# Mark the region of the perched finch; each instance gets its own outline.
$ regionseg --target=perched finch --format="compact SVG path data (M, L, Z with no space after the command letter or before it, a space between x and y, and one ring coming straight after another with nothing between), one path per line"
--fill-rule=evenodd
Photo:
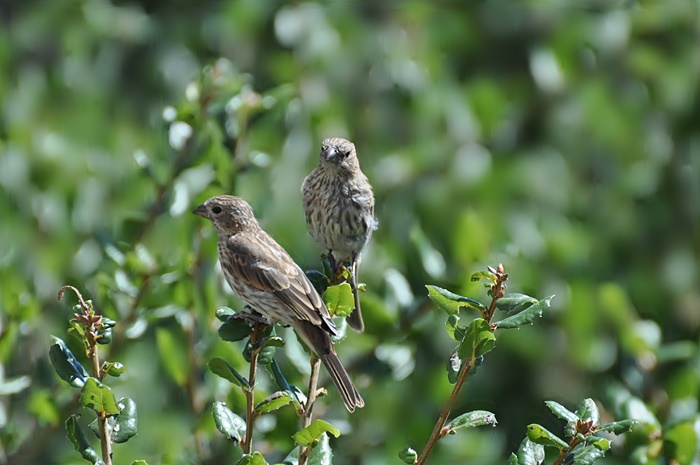
M300 337L319 357L329 372L340 393L346 407L352 413L356 407L364 407L364 402L337 355L330 336L337 336L338 332L323 301L301 269L278 243L260 227L249 204L237 197L225 195L210 198L196 208L193 213L210 220L219 234L218 249L221 266L228 284L253 311L262 315L270 324L279 323L286 326L292 326Z
M304 180L302 186L303 203L306 221L312 237L319 246L329 251L329 259L340 266L347 265L352 274L355 309L347 320L351 327L361 333L364 329L357 287L358 271L362 253L377 225L374 215L374 198L371 186L360 168L354 144L344 138L331 138L323 141L318 165Z

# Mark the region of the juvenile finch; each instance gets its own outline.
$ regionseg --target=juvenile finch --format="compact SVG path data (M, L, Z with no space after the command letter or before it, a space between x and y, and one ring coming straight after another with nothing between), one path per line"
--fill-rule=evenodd
M364 407L364 402L336 353L330 335L337 336L338 332L323 301L301 269L278 243L260 227L249 204L235 196L222 195L210 198L196 208L193 213L210 220L219 234L218 251L221 264L227 283L253 311L262 315L270 324L279 323L286 326L292 326L300 337L318 356L326 368L339 391L347 409L352 413L356 407Z
M360 168L354 144L344 138L330 138L323 141L318 165L304 180L302 186L303 203L306 221L312 237L319 246L329 251L329 258L339 266L345 265L351 270L355 309L347 319L350 326L360 332L364 331L364 326L357 287L359 266L362 252L366 246L377 223L374 217L374 198L371 186Z

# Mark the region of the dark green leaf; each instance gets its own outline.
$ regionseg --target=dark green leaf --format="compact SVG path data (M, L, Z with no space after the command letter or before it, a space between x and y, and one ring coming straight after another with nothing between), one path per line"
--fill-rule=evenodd
M579 418L577 415L570 411L560 404L554 401L545 401L545 403L552 412L558 417L566 421L565 434L568 438L576 434L576 425Z
M560 450L567 450L569 447L567 443L540 425L536 424L530 424L527 428L527 436L530 441L544 446L555 447Z
M592 464L596 461L605 456L605 451L594 445L589 445L574 450L567 458L567 463L574 465L588 465Z
M455 314L450 314L446 322L446 329L451 338L461 342L463 340L466 328L458 326L459 316Z
M209 361L208 366L209 370L213 373L248 391L250 390L250 385L246 378L240 374L223 359L219 357L216 357Z
M216 318L223 323L226 323L232 316L236 314L236 312L232 309L228 307L220 307L216 310L215 314Z
M305 274L312 284L319 295L323 295L327 288L330 282L326 275L321 272L317 270L308 270Z
M439 287L430 285L425 285L429 292L428 297L435 303L449 314L455 314L459 313L460 308L471 308L476 310L483 314L487 310L485 306L479 302L469 298L455 294Z
M496 305L497 308L508 313L518 313L524 310L530 306L538 302L538 300L533 297L518 293L506 294L503 298L497 300Z
M463 428L469 428L481 426L496 426L497 423L495 415L491 412L481 410L477 410L460 415L454 419L446 426L450 429L450 433Z
M316 444L314 445L306 465L331 465L333 454L330 445L329 436L325 433L323 433Z
M541 317L545 309L549 308L551 300L554 296L550 296L550 297L543 299L532 305L525 310L521 312L496 322L498 329L510 329L519 327L526 324L532 324L537 317Z
M418 455L416 451L410 447L406 446L405 448L400 451L398 455L401 460L406 464L410 465L414 464L417 460Z
M335 277L335 270L333 270L331 266L330 261L327 256L323 255L321 258L323 274L327 277L327 279L332 281Z
M82 405L97 412L105 412L109 415L114 415L119 413L120 411L113 393L111 389L94 378L90 377L86 381L81 391L80 401Z
M585 422L590 420L594 426L600 424L600 416L598 408L594 401L589 398L585 398L579 405L576 410L576 414L581 420Z
M71 386L75 388L82 388L89 377L88 373L61 339L53 336L51 336L53 342L50 348L49 353L50 359L58 376L65 381Z
M113 333L112 328L103 328L97 331L96 342L101 345L106 345L111 343L113 338Z
M333 316L349 316L354 309L354 298L351 286L347 283L341 283L341 284L328 287L323 295L323 299L332 317Z
M451 355L447 361L446 367L448 374L448 379L451 384L455 384L458 378L460 370L462 365L462 361L459 356L457 349Z
M255 411L257 414L270 412L278 409L284 406L289 404L292 400L291 396L287 392L283 391L277 391L266 398L255 406Z
M458 353L460 358L466 362L471 363L477 358L492 350L495 344L495 335L491 330L488 322L480 318L472 321L467 330L464 339L460 345Z
M241 458L237 463L237 465L268 465L263 456L260 452L255 452L251 455L245 454Z
M522 441L518 451L517 457L519 465L538 465L543 464L545 457L544 447L542 445L532 442L527 437Z
M137 413L136 404L132 399L124 397L120 399L117 403L120 410L119 414L115 417L111 435L113 442L118 443L124 443L137 434Z
M261 341L260 340L259 346L262 350L262 348L271 347L284 347L285 344L283 339L281 337L275 336L271 336L273 337L268 337Z
M234 413L222 402L214 402L212 412L217 429L223 434L237 443L240 442L245 435L246 431L246 423L242 418Z
M303 446L307 446L312 444L325 432L329 433L335 437L339 437L340 431L329 423L323 420L316 419L307 427L297 432L293 437L297 444Z
M272 375L275 381L280 390L287 392L291 397L296 409L299 409L301 404L305 404L307 399L303 392L297 387L289 383L288 382L282 373L277 362L273 359L271 363L265 366Z
M616 422L601 425L596 431L607 432L611 432L614 434L619 435L631 431L633 426L639 423L638 421L634 420L624 420Z
M102 317L101 324L106 328L113 328L115 327L117 323L116 321L106 317Z
M240 318L229 318L219 327L218 332L220 338L225 341L230 342L236 342L248 337L252 330L249 324Z
M75 450L79 452L84 459L96 465L104 465L103 461L99 455L91 446L87 438L83 429L77 421L78 415L72 415L66 420L65 424L67 436L72 443Z

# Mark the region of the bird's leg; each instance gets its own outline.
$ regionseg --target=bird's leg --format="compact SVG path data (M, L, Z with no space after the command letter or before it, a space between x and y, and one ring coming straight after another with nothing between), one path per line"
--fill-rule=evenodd
M252 325L256 323L261 323L267 325L269 324L268 320L261 314L255 311L249 306L245 305L244 310L247 309L250 313L243 311L234 313L230 318L242 320Z

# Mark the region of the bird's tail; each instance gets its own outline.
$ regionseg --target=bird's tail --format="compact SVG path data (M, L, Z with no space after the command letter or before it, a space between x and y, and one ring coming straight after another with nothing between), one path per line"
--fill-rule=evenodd
M309 322L303 321L296 325L297 331L306 344L310 346L318 356L328 371L341 396L348 411L353 412L356 408L360 408L364 407L364 401L351 380L341 361L336 353L329 335L325 330Z
M352 329L358 332L363 332L365 328L362 316L359 297L359 290L357 289L358 279L359 259L354 259L352 263L352 268L351 270L353 283L351 283L354 299L355 310L345 319Z

